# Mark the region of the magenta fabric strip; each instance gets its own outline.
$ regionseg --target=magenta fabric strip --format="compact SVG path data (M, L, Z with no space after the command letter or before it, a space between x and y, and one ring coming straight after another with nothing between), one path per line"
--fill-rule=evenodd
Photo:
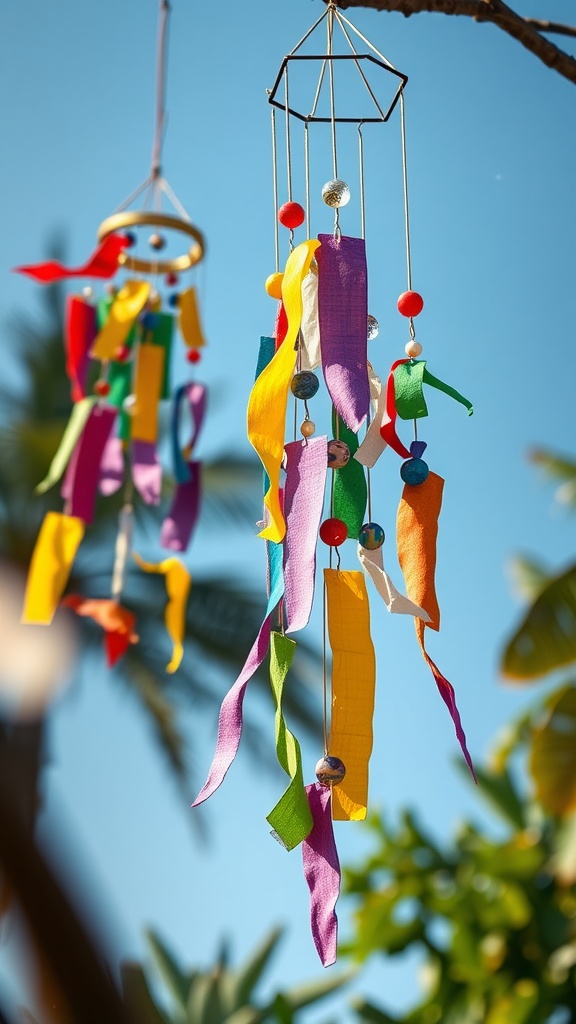
M216 750L207 780L191 806L196 807L210 797L222 783L237 753L242 731L242 706L247 684L264 659L268 651L270 642L271 617L269 614L264 621L238 678L226 695L220 709Z
M105 496L111 496L119 490L123 482L125 469L123 443L119 437L109 437L104 450L100 466L99 491Z
M319 238L321 244L316 253L318 268L318 310L323 374L333 403L339 415L349 428L356 432L367 417L370 399L367 365L367 270L364 240L345 236L338 238L321 234Z
M284 557L286 632L295 632L308 624L313 601L318 531L322 514L327 466L327 436L311 438L308 442L294 441L285 445L286 459L286 478L284 492L284 514L286 522Z
M160 539L160 543L162 547L169 550L182 552L187 550L191 536L199 515L201 487L201 464L197 461L190 461L188 465L189 478L187 483L177 484L171 508L162 525Z
M158 505L160 501L162 478L162 469L157 457L156 442L133 440L132 445L132 476L134 485L146 504Z
M97 404L93 408L71 458L62 489L62 495L67 501L66 514L80 518L88 524L93 521L95 501L100 475L100 467L104 451L114 425L118 411L115 407Z
M340 866L334 838L331 814L331 789L315 783L305 787L314 823L312 831L302 844L304 874L310 893L311 928L314 942L323 966L329 966L337 960L337 936L338 924L335 908L340 889Z

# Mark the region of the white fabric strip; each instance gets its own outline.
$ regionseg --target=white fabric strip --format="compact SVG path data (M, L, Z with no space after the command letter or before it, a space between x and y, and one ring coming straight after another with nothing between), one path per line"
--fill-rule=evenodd
M403 595L398 592L383 566L382 548L371 550L365 549L359 544L357 550L358 556L363 569L374 583L378 592L383 599L389 612L393 613L408 614L419 618L426 622L430 622L430 616L420 607Z
M372 409L372 419L364 439L353 457L367 468L371 469L387 446L380 434L380 429L385 409L386 393L381 381L374 371L370 364L368 364L371 403Z
M303 312L301 326L300 370L313 370L320 365L321 361L318 310L318 274L311 270L305 277L302 286Z

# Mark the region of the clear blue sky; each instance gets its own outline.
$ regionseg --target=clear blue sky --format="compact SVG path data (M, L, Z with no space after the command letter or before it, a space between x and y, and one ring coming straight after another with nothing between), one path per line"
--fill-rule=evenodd
M429 650L455 685L472 755L480 761L497 729L531 697L502 686L497 674L498 648L520 612L504 572L511 552L531 552L560 568L573 550L573 523L553 506L552 493L525 457L533 443L570 451L574 445L575 116L573 87L496 29L463 18L423 15L411 18L354 10L350 19L410 78L406 92L414 283L427 302L417 327L430 370L463 391L475 403L473 418L441 395L429 394L429 418L421 432L429 443L430 465L446 479L437 579L444 626ZM220 939L229 935L236 960L244 956L272 923L284 922L289 929L269 981L271 986L310 979L321 972L310 937L299 851L288 855L269 837L265 817L283 787L281 772L254 772L245 749L205 813L213 836L208 848L195 841L188 808L176 793L146 725L129 695L97 664L89 665L53 712L44 827L61 823L79 872L87 877L119 955L142 956L142 927L154 925L188 964L210 964ZM10 365L10 315L40 309L36 285L9 273L13 265L43 259L51 235L65 233L70 263L81 262L93 246L97 226L147 174L151 142L157 0L27 1L0 10L0 101L2 105L2 223L0 309L5 365ZM208 348L201 375L217 394L204 439L204 454L248 448L242 437L259 336L271 332L274 309L262 282L274 268L269 112L265 94L284 56L325 8L318 0L254 0L245 4L173 0L165 168L168 179L208 241L208 256L200 280ZM449 718L417 649L411 623L388 615L374 597L372 607L379 680L370 790L373 804L391 814L409 803L439 836L448 837L462 816L483 813L452 767L457 750ZM367 224L370 308L382 325L370 357L382 374L403 351L407 333L394 304L405 283L397 118L382 143L367 144ZM263 545L247 530L230 544L206 527L188 557L193 573L227 559L231 571L263 585ZM356 988L393 1007L405 1006L417 986L412 966L373 964ZM395 455L374 474L374 515L392 531L399 489ZM369 845L362 825L342 824L336 829L341 860L350 863ZM203 743L192 755L200 779L212 756L216 722L202 721ZM517 1L521 13L567 19L570 4ZM273 710L255 700L249 707L273 739ZM342 141L341 176L356 175L356 150ZM322 742L304 751L309 779ZM331 178L329 147L315 157ZM342 229L356 231L352 204ZM331 230L318 203L318 230ZM386 553L388 568L395 571L392 543ZM342 933L350 908L341 902ZM344 564L356 568L353 546ZM317 614L309 634L318 638Z

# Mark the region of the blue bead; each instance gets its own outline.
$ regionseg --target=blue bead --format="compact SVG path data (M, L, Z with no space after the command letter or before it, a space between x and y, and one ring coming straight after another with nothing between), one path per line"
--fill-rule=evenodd
M319 381L317 376L311 371L301 371L294 375L291 382L291 391L296 398L306 400L313 397L317 393L319 386Z
M429 466L421 459L416 459L411 459L403 463L400 470L400 474L403 481L407 484L415 486L423 483L429 475Z
M326 755L317 762L315 768L315 773L319 783L323 786L327 787L331 784L336 785L343 780L346 774L346 769L344 764L340 758L330 755Z
M172 308L176 308L179 303L179 293L172 293L168 299L168 305Z
M383 545L385 538L385 533L382 527L378 524L372 521L366 523L361 527L358 538L361 546L368 550L375 550L379 548Z
M414 459L421 459L423 454L427 447L427 443L423 441L419 440L414 440L410 445L410 453Z
M137 240L135 233L131 231L127 231L124 235L127 242L127 247L133 247Z
M141 318L140 322L144 330L154 330L158 323L158 316L155 314L150 312L146 312Z

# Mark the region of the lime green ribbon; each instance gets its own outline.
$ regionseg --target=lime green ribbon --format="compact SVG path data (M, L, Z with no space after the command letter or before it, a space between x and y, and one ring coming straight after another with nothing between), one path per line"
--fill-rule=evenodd
M35 487L35 494L43 494L60 480L69 462L75 447L83 431L92 410L97 400L93 395L79 400L74 406L57 451L54 457L44 480Z

